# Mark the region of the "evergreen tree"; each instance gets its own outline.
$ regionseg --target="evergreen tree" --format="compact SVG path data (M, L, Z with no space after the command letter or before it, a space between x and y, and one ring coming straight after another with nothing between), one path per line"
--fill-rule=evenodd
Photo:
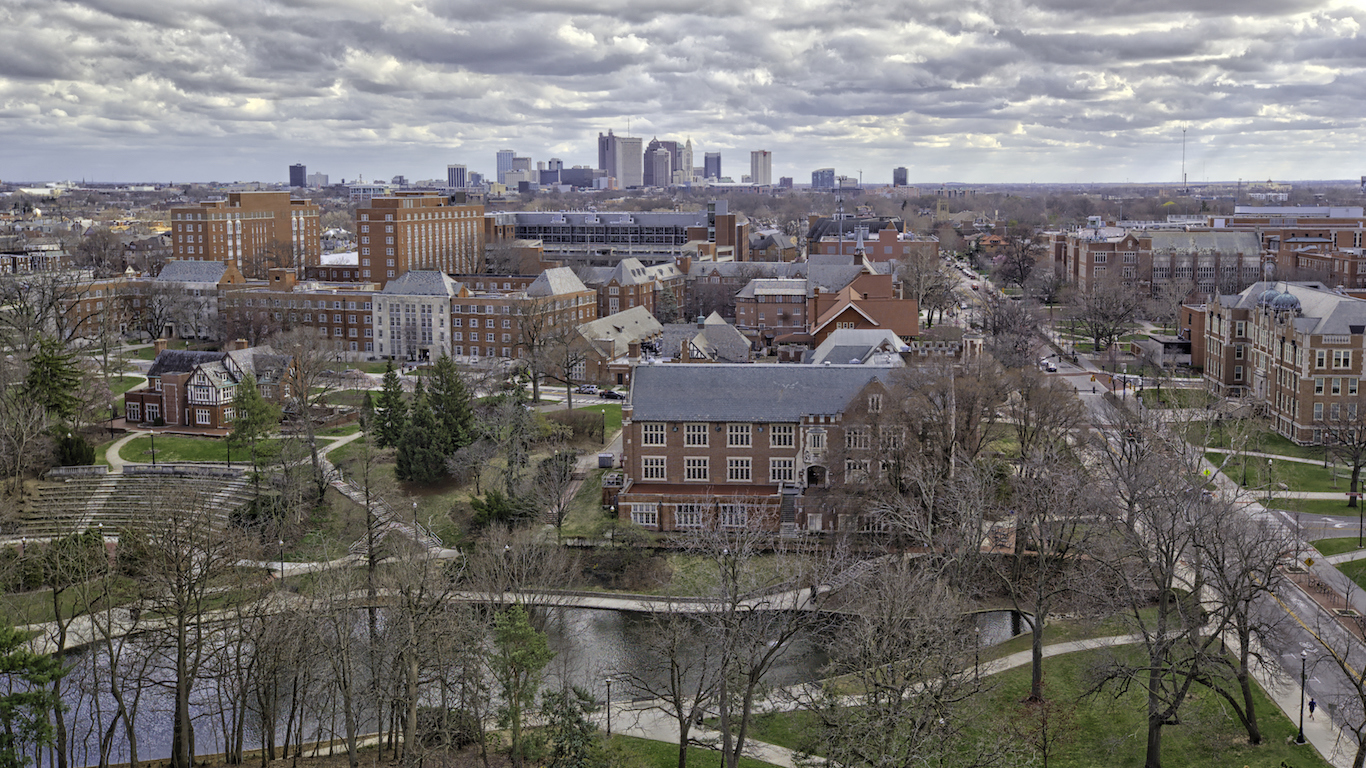
M523 723L525 714L533 706L540 687L541 672L555 655L549 648L547 636L534 627L522 606L514 604L511 608L495 617L493 635L493 653L490 659L493 676L501 690L503 705L499 713L500 722L510 728L510 747L513 765L520 768L524 761Z
M549 737L549 768L593 768L603 763L598 747L597 728L589 716L597 710L594 696L582 687L575 686L556 691L549 691L544 694L541 710Z
M397 446L395 473L398 480L431 485L445 475L445 455L433 437L440 429L429 400L419 383L410 407L409 419Z
M28 362L29 370L25 382L25 389L31 398L46 411L53 420L72 425L80 408L80 399L77 394L81 384L81 373L75 359L75 353L67 350L57 339L44 337Z
M232 421L232 430L227 438L230 447L247 447L254 470L259 473L260 444L277 428L281 417L280 408L266 400L261 394L253 376L244 376L242 382L237 385L233 401L234 414Z
M373 399L370 391L366 390L363 396L360 410L359 421L360 427L362 431L368 430L374 422L375 414L375 408Z
M473 442L475 435L470 395L463 379L454 361L444 353L435 364L429 377L429 392L428 399L437 421L439 431L431 437L438 445L443 455L449 455Z
M391 360L386 365L381 392L375 405L374 429L376 434L376 442L381 448L396 447L405 431L408 409L403 397L402 384L398 374L394 369Z
M54 708L62 705L51 684L64 674L60 662L51 656L37 654L28 648L26 635L7 625L0 625L0 675L19 685L6 686L6 693L0 693L0 768L22 768L30 762L30 755L38 754L41 747L51 744L54 737L54 729L49 716Z

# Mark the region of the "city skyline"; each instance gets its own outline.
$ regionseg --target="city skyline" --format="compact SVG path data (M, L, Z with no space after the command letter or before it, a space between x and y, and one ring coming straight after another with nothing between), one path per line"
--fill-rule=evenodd
M824 166L871 184L890 184L895 167L907 166L909 182L1180 182L1183 150L1188 180L1356 178L1363 170L1357 149L1365 138L1366 10L1344 0L1254 0L1233 11L1169 2L1142 4L1062 1L876 4L853 16L835 2L814 1L797 14L738 3L645 7L623 2L585 5L335 4L322 10L271 3L241 7L214 0L170 8L143 0L88 4L19 0L0 9L0 115L11 151L0 163L0 178L109 181L287 180L287 167L296 162L338 178L440 179L450 163L493 177L495 152L511 147L534 160L562 159L566 167L598 164L594 137L611 129L623 137L692 142L696 159L720 151L734 170L756 149L774 151L772 176L803 179ZM887 21L871 32L869 15Z

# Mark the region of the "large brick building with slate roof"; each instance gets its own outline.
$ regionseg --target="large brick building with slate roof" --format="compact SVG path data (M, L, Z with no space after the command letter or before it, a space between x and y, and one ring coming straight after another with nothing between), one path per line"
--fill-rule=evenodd
M866 414L880 410L897 368L856 365L799 366L768 364L662 364L638 366L634 372L630 396L623 410L623 465L626 476L618 497L619 515L651 530L672 531L700 528L756 528L768 531L831 530L842 524L831 515L804 506L806 488L827 486L832 470L844 474L846 466L830 467L842 454L837 448L846 444L846 418L866 424Z
M268 401L279 402L282 390L282 379L289 374L290 358L266 346L260 346L221 352L205 352L161 349L148 372L146 386L125 393L125 413L128 423L148 423L216 429L229 428L234 417L232 405L236 387L248 375L255 379L262 394Z

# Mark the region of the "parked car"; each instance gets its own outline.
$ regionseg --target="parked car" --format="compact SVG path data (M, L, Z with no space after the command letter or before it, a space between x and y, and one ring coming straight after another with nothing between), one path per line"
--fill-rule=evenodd
M615 390L607 390L599 393L602 398L612 400L623 400L627 399L627 393Z
M599 389L596 385L588 384L584 384L575 388L575 392L578 394L593 395L599 395Z

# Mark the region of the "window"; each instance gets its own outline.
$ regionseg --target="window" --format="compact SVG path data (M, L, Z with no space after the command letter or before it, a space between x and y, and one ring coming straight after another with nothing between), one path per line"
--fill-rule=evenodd
M864 450L870 448L870 437L868 429L863 427L851 427L846 433L846 449L853 450Z
M1243 366L1239 365L1234 367L1234 381L1241 381L1243 376Z
M1323 417L1323 403L1314 403L1313 410L1313 419L1316 421L1321 421Z
M727 447L750 447L751 443L751 424L729 424L727 430Z
M721 527L726 528L741 528L746 526L747 522L747 512L742 506L734 504L720 504L718 507L718 522Z
M845 462L845 482L849 483L865 481L868 479L870 464L869 460L861 460L847 459Z
M1107 261L1107 254L1103 253L1094 253L1093 256L1093 263L1098 264L1105 264Z
M1316 377L1314 381L1315 384L1314 395L1323 395L1325 390L1325 378L1321 377Z
M665 424L661 423L642 423L641 430L641 440L643 445L648 445L661 446L666 445Z
M210 411L207 409L196 409L196 423L202 425L207 425L211 423L210 416Z
M685 426L685 446L697 446L704 447L708 446L708 424L702 423L690 423Z
M685 459L685 481L699 481L704 482L709 479L709 460L705 457L691 457Z
M658 527L658 503L634 503L630 505L630 518L633 523L641 526Z
M1244 345L1238 344L1235 347L1235 359L1240 360L1244 359Z
M890 426L884 425L879 427L880 448L884 450L899 450L902 446L904 439L904 428L899 426Z
M680 504L676 505L674 524L676 528L700 528L702 525L704 510L703 505L697 504Z
M880 413L882 408L882 394L873 394L868 397L868 411L871 413Z
M145 407L146 413L146 421L153 422L160 418L160 406L156 403L147 403Z
M773 424L769 425L770 435L770 447L780 447L791 448L794 444L794 429L793 425L787 424Z
M139 422L141 417L140 414L141 409L139 403L127 403L125 418L127 422Z
M775 458L770 458L769 483L791 482L795 482L795 471L794 460L789 458L785 459Z
M1333 350L1333 368L1351 368L1351 358L1352 354L1351 350Z
M1358 395L1358 379L1350 378L1346 380L1347 382L1347 395L1354 397Z
M1337 402L1330 405L1330 418L1334 421L1339 421L1341 414L1341 406Z
M824 450L826 433L823 429L817 429L809 432L807 436L807 444L809 449L814 450Z
M1331 394L1334 396L1339 396L1342 392L1342 379L1334 377L1331 381Z
M643 480L666 480L666 461L665 457L642 457L642 463L641 476Z
M1321 368L1326 367L1326 350L1317 350L1315 354L1316 363L1314 367Z
M747 482L751 480L751 473L752 467L751 458L728 458L727 463L727 480L731 482Z

